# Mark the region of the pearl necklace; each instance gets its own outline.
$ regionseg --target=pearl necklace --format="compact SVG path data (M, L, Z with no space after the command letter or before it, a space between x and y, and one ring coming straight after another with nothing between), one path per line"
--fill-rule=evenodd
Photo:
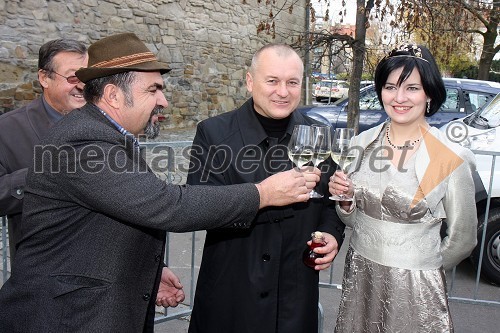
M422 138L422 136L419 138L413 141L406 141L408 142L404 145L394 145L391 141L389 136L390 126L391 125L390 122L389 123L386 130L386 136L388 144L393 148L398 150L402 150L410 148L413 148Z

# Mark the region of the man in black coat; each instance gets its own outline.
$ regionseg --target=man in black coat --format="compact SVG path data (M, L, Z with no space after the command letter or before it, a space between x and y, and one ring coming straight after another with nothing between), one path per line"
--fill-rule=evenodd
M0 332L153 332L155 305L175 305L185 297L177 277L163 265L165 231L183 232L218 227L249 228L259 208L308 201L308 193L319 179L319 169L308 172L287 171L272 176L255 185L250 183L221 187L168 185L153 174L140 154L137 137L145 132L149 133L158 112L168 104L162 91L164 86L161 74L169 71L167 64L160 62L134 33L124 33L104 38L89 47L89 67L77 70L76 75L85 84L84 93L87 104L65 116L35 148L34 163L28 172L23 216L22 233L11 276L0 290Z
M7 113L0 116L0 216L8 216L8 223L11 265L15 254L16 244L20 237L21 230L22 208L26 176L28 168L32 164L33 154L33 148L54 124L72 110L83 106L85 102L83 95L83 85L74 74L79 68L87 66L88 59L86 46L80 42L70 39L58 39L47 42L40 47L38 62L38 79L43 91L41 96L25 106Z
M336 168L330 158L322 165L322 178L318 191L326 196L321 199L312 199L305 203L298 203L281 207L271 207L260 211L250 229L240 230L219 228L207 232L189 329L190 333L217 333L221 332L256 333L289 333L318 332L318 271L329 267L343 239L344 226L336 214L334 202L328 199L328 180ZM287 146L295 124L313 125L315 121L295 111L300 101L303 66L301 58L291 47L281 44L269 44L255 53L247 78L247 88L253 97L238 109L203 121L199 124L193 143L191 160L192 168L188 176L188 184L225 185L259 181L277 172L292 169L292 164L287 155ZM315 251L325 256L316 260L314 269L305 265L301 258L313 231L322 231L327 244Z

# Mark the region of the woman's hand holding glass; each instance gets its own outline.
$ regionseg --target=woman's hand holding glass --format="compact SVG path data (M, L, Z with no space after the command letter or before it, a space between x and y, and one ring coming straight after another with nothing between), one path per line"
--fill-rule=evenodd
M335 199L341 201L341 205L346 209L351 205L349 202L353 200L354 192L354 186L352 181L343 170L337 170L330 178L329 186L329 190L333 197L337 197L341 199ZM344 200L346 203L344 206L342 203Z
M332 145L332 158L338 166L337 170L330 180L329 188L332 195L330 198L331 200L348 201L353 201L354 188L350 193L349 188L349 182L352 187L352 183L347 176L347 172L348 168L355 158L354 151L350 149L350 143L355 134L353 128L337 128L335 130Z

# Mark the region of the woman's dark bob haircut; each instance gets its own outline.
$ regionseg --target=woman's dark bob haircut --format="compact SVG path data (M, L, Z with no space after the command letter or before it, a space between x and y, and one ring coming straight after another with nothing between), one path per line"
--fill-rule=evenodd
M398 80L397 85L401 85L410 75L415 68L420 75L424 91L430 100L430 105L425 114L428 118L437 112L446 99L446 90L438 67L433 57L428 49L424 46L412 44L403 44L398 48L393 50L378 63L375 73L375 87L379 101L383 106L381 95L382 89L386 83L390 73L403 67L403 70Z

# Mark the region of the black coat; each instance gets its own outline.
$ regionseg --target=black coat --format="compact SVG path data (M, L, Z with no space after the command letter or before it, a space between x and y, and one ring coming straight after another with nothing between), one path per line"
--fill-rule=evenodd
M199 274L189 332L238 333L270 333L279 332L290 333L317 332L318 306L318 272L304 265L302 261L302 254L313 231L318 230L330 233L341 243L343 239L344 226L336 214L333 201L328 200L328 177L334 172L334 165L329 158L318 192L326 194L324 199L317 199L284 207L272 207L260 211L250 229L238 231L223 229L208 231ZM251 98L241 108L201 122L198 126L192 149L192 168L188 178L188 184L205 184L222 185L261 181L279 168L289 169L293 166L286 155L286 149L294 124L313 124L313 119L303 117L298 111L293 113L285 136L278 144L270 147L268 136L255 115ZM274 158L268 159L264 155L270 156L271 152L275 153ZM220 200L220 205L225 205L224 200ZM277 158L280 153L285 156Z
M56 124L41 143L46 148L36 150L34 165L28 172L23 212L22 235L11 276L0 290L0 332L130 332L153 331L154 304L163 262L165 231L183 232L218 227L248 227L258 210L259 196L255 185L247 184L224 188L168 185L153 174L139 155L130 138L123 135L109 122L95 106L88 104L82 108L75 110ZM218 205L221 199L225 205Z
M0 116L0 216L7 215L9 223L9 235L11 251L13 257L15 245L19 239L21 230L20 225L22 217L22 206L23 202L26 176L28 167L32 165L34 146L39 143L42 137L45 136L49 129L54 123L48 116L41 97L25 106Z

